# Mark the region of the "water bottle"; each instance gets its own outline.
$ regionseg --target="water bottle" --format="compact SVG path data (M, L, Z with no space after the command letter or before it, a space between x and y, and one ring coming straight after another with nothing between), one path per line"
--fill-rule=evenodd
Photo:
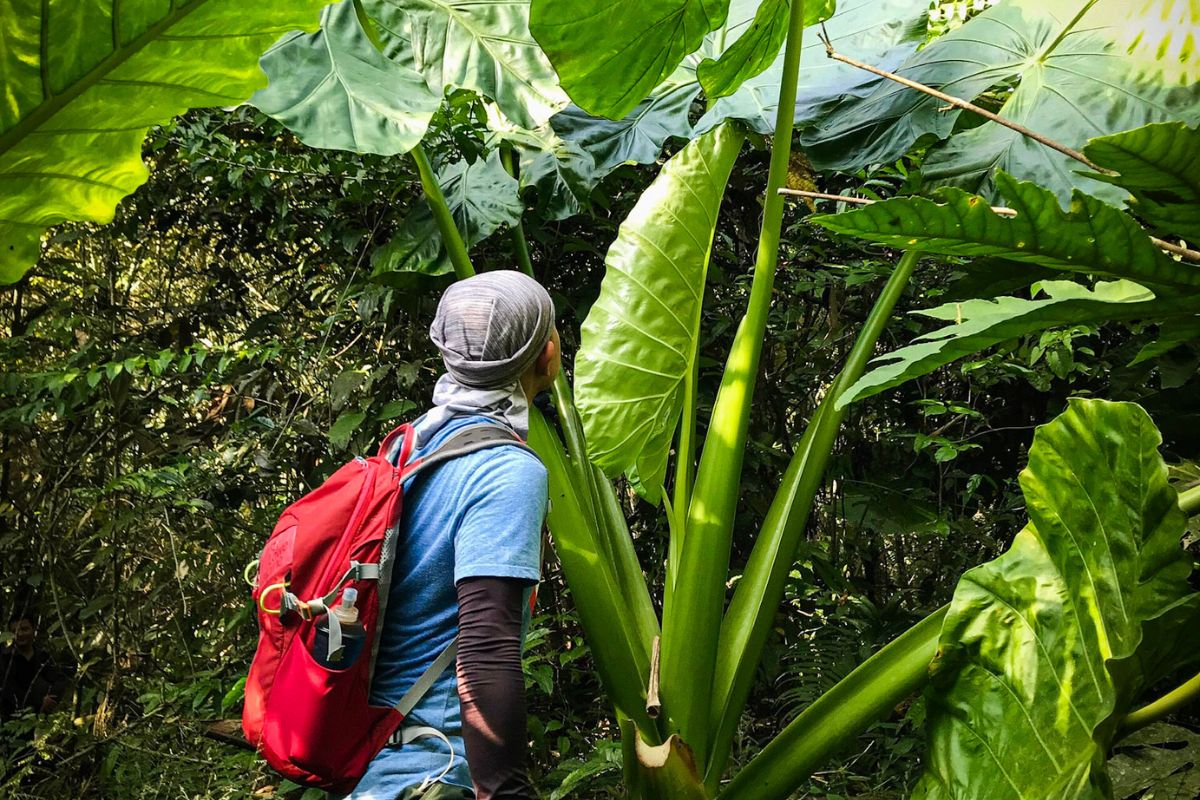
M342 591L341 602L329 610L329 614L336 616L340 624L342 637L342 647L329 653L329 620L323 617L318 623L311 652L317 663L329 669L340 670L347 669L354 664L361 652L365 641L365 628L358 620L358 610L355 605L358 593L354 587L348 587Z

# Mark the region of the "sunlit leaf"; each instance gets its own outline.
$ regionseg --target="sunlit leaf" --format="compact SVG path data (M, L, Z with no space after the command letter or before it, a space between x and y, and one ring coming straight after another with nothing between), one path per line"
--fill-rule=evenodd
M262 66L270 79L269 87L256 93L249 102L288 127L305 143L314 147L390 155L407 152L421 140L442 97L429 92L422 75L383 56L363 31L351 0L344 0L323 10L320 30L314 34L295 33L280 40L262 59Z
M315 27L323 0L290 0L253 4L231 0L195 0L191 3L131 5L114 0L108 2L4 5L0 12L0 72L5 80L0 115L0 283L17 281L39 256L41 236L48 227L70 219L109 223L119 201L147 180L148 171L142 160L141 145L148 129L192 108L237 105L267 83L257 63L262 53L282 35L296 28Z
M1180 545L1185 520L1158 449L1162 439L1147 414L1135 404L1075 399L1066 412L1037 431L1021 481L1031 521L1006 554L963 575L946 618L926 700L930 740L926 771L913 796L921 799L1038 800L1111 797L1104 761L1120 717L1161 673L1144 669L1172 639L1146 629L1165 620L1175 629L1200 622L1188 582L1190 560Z
M528 129L537 128L568 103L566 95L560 88L553 69L529 32L529 0L363 0L363 6L376 24L384 46L384 53L395 61L424 75L431 90L439 96L450 88L469 89L495 102L509 119Z
M1093 178L1114 184L1130 192L1133 199L1131 210L1165 232L1182 236L1193 242L1200 242L1200 129L1177 122L1152 124L1141 128L1091 140L1084 149L1084 153L1097 165L1119 173L1115 176L1091 174Z
M576 104L591 114L619 119L631 112L658 84L674 72L684 58L698 49L707 34L725 22L730 0L533 0L530 15L530 28L552 62L567 93Z
M924 41L928 0L841 0L824 26L836 48L886 68L897 66ZM802 128L818 122L835 103L845 98L865 95L873 89L874 76L829 59L814 27L804 31L795 116L797 127ZM770 134L774 129L782 71L783 54L777 46L777 55L765 70L748 78L731 94L717 99L697 124L697 131L705 131L727 119L740 119L759 133ZM760 6L758 0L732 0L724 41L729 53L738 49L741 38L747 34ZM718 33L709 36L701 53L708 58L719 58L723 51ZM824 2L806 2L805 14L811 21L810 8L815 9L821 19L828 4Z
M924 252L969 256L1001 256L1011 260L1059 270L1097 274L1193 290L1200 288L1200 265L1173 260L1153 243L1143 229L1128 215L1092 197L1075 191L1069 211L1063 211L1054 193L1031 182L1022 182L1000 171L995 180L1001 199L1017 213L1014 217L999 216L984 199L947 186L937 192L933 200L920 197L895 198L839 214L813 217L812 221L834 231L901 248Z
M775 62L786 39L792 0L762 0L749 27L716 59L706 59L697 66L697 76L709 101L734 93L748 79L760 74ZM804 25L807 27L830 18L834 12L835 0L810 0L804 4Z
M1200 119L1196 89L1169 75L1170 50L1131 59L1129 49L1151 37L1161 27L1163 3L1130 3L1126 0L1005 0L937 40L905 61L899 74L969 101L995 88L1003 102L998 114L1072 148L1081 148L1089 138L1158 121ZM823 124L805 135L803 141L817 168L848 170L896 160L925 134L948 138L962 112L943 108L944 102L880 77L873 92L864 100L845 103ZM1064 200L1074 187L1116 202L1121 192L1079 174L1080 163L1008 128L989 122L959 133L928 152L922 171L926 181L951 184L992 196L992 173L997 168L1050 188ZM848 47L845 54L871 62Z
M646 498L656 503L665 477L668 452L681 413L683 384L694 363L708 260L721 201L743 137L733 126L723 126L691 142L670 160L627 217L606 257L606 273L599 295L583 325L575 373L576 399L592 460L610 475L635 466Z
M1130 281L1100 282L1092 290L1072 281L1045 281L1041 285L1046 297L1031 300L1014 297L970 300L916 312L951 324L920 336L911 344L876 359L872 369L842 394L837 402L840 407L927 374L958 359L1019 336L1061 326L1140 318L1157 319L1168 313L1187 314L1186 303L1156 300L1152 292Z

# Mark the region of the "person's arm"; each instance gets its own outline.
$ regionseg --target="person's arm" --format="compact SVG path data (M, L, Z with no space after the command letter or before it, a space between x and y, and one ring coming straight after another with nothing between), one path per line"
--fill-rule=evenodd
M511 578L478 577L461 580L456 586L459 605L459 630L457 664L458 683L468 764L478 800L532 800L536 794L526 768L526 709L521 657L521 633L526 581Z
M532 800L536 795L525 769L527 742L521 655L525 591L539 580L541 529L546 510L547 472L533 455L510 448L499 448L473 473L466 487L470 498L455 534L455 583L459 604L458 676L468 763L478 800Z

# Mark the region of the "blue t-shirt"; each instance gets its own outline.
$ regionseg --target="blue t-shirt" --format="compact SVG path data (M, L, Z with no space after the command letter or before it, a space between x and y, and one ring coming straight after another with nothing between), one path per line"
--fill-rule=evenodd
M531 589L540 578L541 530L547 508L548 486L546 469L534 455L518 447L499 446L456 458L406 483L401 532L370 697L374 704L395 704L458 634L455 582L472 577L508 577L528 581ZM365 776L346 800L390 800L402 791L444 771L450 759L445 743L434 737L423 737L401 747L385 747L369 766ZM471 788L461 731L462 725L454 668L448 668L405 720L405 724L433 727L447 735L453 747L455 764L442 782ZM432 451L465 426L498 423L482 416L462 416L448 421L414 457Z

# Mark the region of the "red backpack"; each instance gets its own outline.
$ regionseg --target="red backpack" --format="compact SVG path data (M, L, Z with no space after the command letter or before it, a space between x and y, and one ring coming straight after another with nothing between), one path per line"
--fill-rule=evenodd
M289 506L282 514L260 556L253 592L260 630L259 643L246 680L243 733L275 770L294 782L346 793L356 785L370 762L395 733L405 717L455 658L455 643L448 646L395 707L370 705L368 699L399 535L404 482L418 472L467 453L502 445L526 446L514 433L493 424L468 426L425 457L410 460L416 436L411 425L402 425L385 438L375 458L357 458L339 469L319 487ZM341 627L329 610L349 585L357 590L359 620L366 630L361 652L345 669L331 669L314 658L319 619L325 616L330 656L342 645Z

